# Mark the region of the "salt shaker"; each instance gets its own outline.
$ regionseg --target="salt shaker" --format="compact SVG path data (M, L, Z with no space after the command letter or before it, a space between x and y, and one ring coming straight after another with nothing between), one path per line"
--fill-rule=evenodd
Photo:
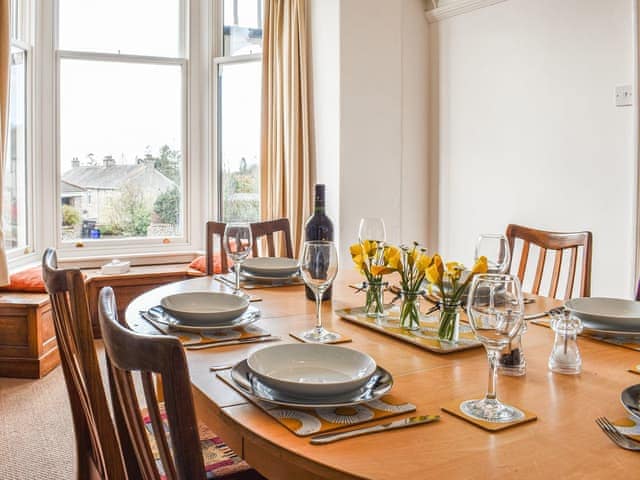
M555 332L555 336L554 343L548 364L550 370L556 373L567 374L579 374L581 371L581 366L582 362L577 343L577 336L582 330L582 321L569 311L564 311L553 316L551 322L551 327Z

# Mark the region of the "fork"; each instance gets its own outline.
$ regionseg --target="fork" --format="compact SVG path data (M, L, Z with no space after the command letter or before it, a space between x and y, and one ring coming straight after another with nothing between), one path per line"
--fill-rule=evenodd
M605 417L598 417L595 421L602 430L615 444L624 449L635 451L640 451L640 442L634 440L624 435Z

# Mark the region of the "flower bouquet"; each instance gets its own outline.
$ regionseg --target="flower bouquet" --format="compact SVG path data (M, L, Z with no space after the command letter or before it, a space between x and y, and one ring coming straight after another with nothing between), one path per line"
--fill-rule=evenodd
M483 256L479 257L471 270L467 272L462 264L457 262L448 262L444 264L440 256L436 254L425 275L428 283L430 293L433 293L433 286L437 287L437 295L440 300L440 319L438 331L438 337L444 341L457 342L459 333L459 308L461 304L461 299L472 279L477 274L486 273L488 269L487 258Z
M361 243L357 243L350 246L350 252L354 263L359 272L367 278L362 288L366 290L366 296L365 311L368 317L384 317L383 291L386 284L383 281L383 276L391 273L396 270L391 266L390 261L399 255L398 248L391 246L385 246L380 242L365 240Z

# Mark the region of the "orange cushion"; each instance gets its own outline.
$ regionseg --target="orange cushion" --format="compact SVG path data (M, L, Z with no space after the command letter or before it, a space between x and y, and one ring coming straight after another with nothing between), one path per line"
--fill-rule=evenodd
M207 273L206 256L199 256L190 263L189 267L204 273ZM214 274L218 274L222 273L221 256L220 252L215 252L213 258L213 264Z
M10 284L6 286L1 287L0 291L26 292L31 293L46 293L44 282L42 276L42 270L40 266L21 271L10 275Z

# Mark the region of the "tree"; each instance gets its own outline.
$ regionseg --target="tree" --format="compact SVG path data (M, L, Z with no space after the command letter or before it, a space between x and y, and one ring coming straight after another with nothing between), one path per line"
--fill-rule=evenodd
M178 150L172 150L168 145L164 145L160 148L159 157L155 159L154 166L155 168L177 184L180 184L180 167L181 155Z
M111 221L113 230L120 231L126 236L146 236L148 227L151 223L151 212L140 188L129 183L122 186L119 197L111 199Z
M77 225L80 221L80 215L77 209L70 205L66 204L62 206L63 226L73 226Z
M176 187L164 192L158 196L154 203L153 209L161 223L176 225L178 224L178 220L180 209L180 194L178 188Z

